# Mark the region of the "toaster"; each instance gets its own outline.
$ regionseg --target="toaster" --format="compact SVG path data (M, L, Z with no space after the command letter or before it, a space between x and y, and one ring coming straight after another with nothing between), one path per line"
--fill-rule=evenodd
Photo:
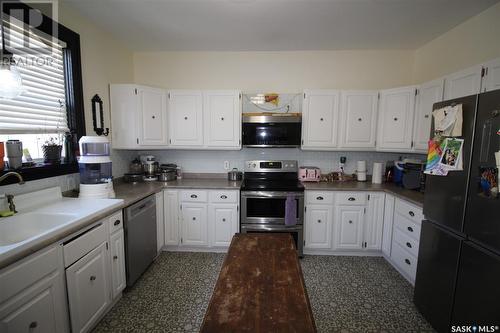
M298 175L299 180L303 182L319 182L321 178L321 170L317 167L316 167L303 166L299 168Z

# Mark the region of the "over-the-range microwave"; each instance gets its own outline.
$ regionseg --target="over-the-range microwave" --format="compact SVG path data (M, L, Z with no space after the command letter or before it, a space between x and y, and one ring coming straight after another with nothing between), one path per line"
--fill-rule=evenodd
M283 114L247 115L243 114L242 133L243 147L277 148L283 148L300 147L301 141L301 114L288 114Z

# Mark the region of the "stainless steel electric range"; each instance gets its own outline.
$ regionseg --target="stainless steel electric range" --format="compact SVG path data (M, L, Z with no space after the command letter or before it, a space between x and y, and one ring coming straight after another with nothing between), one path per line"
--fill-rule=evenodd
M247 161L244 168L245 172L244 180L241 190L241 206L240 229L242 233L260 232L289 233L293 236L299 256L303 257L304 187L298 179L297 171L298 171L297 161L289 160L275 160L271 161ZM295 224L286 225L285 221L286 209L286 200L288 196L296 200Z

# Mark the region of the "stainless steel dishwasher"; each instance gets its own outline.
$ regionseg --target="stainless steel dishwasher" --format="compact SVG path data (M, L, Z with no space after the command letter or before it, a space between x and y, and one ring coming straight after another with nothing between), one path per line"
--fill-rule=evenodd
M127 284L128 287L132 286L153 261L157 254L157 240L156 217L156 197L152 195L130 206L125 209L124 229L125 235L126 276Z

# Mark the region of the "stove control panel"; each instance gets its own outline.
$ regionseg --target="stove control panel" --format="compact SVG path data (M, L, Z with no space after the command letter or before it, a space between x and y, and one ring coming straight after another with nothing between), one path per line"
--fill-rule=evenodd
M298 172L298 164L296 160L254 160L252 161L246 161L244 169L245 172Z

